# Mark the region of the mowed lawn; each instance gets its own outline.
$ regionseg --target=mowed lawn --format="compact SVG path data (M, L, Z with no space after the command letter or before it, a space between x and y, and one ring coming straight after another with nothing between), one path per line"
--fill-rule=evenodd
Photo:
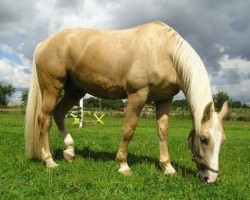
M130 144L128 161L133 173L131 177L125 177L117 173L118 167L115 156L121 137L123 118L109 118L105 116L103 120L105 124L87 124L81 129L72 125L73 119L67 119L70 131L75 141L76 155L75 161L69 164L62 158L63 142L53 122L51 133L51 145L53 149L53 155L59 167L55 169L48 169L39 161L31 161L26 159L24 155L24 116L20 113L12 113L0 112L0 199L89 199L195 199L250 199L250 122L229 121L224 123L227 139L221 150L220 159L220 173L218 183L210 185L202 183L198 180L195 164L191 160L191 154L188 148L187 138L191 127L191 121L187 119L171 118L169 132L169 149L172 162L178 173L173 177L164 176L158 164L159 150L154 118L141 118L138 125L135 135Z

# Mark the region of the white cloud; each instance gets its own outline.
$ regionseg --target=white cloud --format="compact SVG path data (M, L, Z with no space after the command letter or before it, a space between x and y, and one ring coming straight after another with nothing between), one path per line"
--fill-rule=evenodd
M12 68L9 60L5 59L1 59L0 62L0 67L1 81L8 83L9 83L9 80L12 74Z
M29 66L26 66L22 64L16 64L15 62L5 59L0 59L0 67L1 81L2 81L6 83L11 84L16 88L28 88L29 86L30 74L29 74L25 71L29 70Z
M26 58L23 54L18 54L14 49L9 46L4 44L5 45L0 45L0 53L2 53L9 56L2 57L0 60L0 72L1 76L0 81L2 81L8 84L12 84L15 88L28 88L29 81L30 77L30 68L31 64L30 60Z
M250 88L249 79L250 81L250 61L240 58L242 57L231 58L227 55L225 55L220 59L219 63L221 67L221 69L217 74L217 76L213 77L211 77L213 84L214 82L213 88L213 92L216 93L223 91L228 92L229 96L233 98L233 100L240 100L250 104L249 94Z
M225 55L220 59L219 63L222 67L225 71L225 69L229 69L236 68L242 72L246 73L250 73L250 61L247 60L240 57L232 58L229 57L229 55Z
M21 56L22 62L21 64L18 64L10 60L4 59L0 59L0 74L1 76L0 81L3 82L5 83L3 84L11 84L15 89L16 87L16 91L15 93L11 99L12 102L20 102L20 98L21 90L24 90L28 88L29 86L30 78L30 74L26 72L30 70L30 65L29 61L25 58ZM29 64L26 63L28 62Z
M221 45L217 44L215 46L221 54L222 53L223 53L225 49L225 47Z
M4 52L9 54L13 54L14 52L13 48L5 44L1 44L0 46L0 50Z
M116 8L115 4L107 3L108 4L102 3L98 1L86 0L78 3L78 7L73 10L66 7L57 7L56 1L44 0L46 1L38 1L36 6L38 10L36 17L36 22L37 20L36 26L39 26L39 23L46 23L48 32L50 34L57 32L62 29L75 27L98 28L111 28L113 23L109 23L112 21L111 11Z

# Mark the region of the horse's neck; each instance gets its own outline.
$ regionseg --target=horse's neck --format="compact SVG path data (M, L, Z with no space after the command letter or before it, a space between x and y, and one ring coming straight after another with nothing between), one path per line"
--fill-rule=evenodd
M185 95L190 106L191 112L193 118L193 122L196 132L199 132L204 110L208 103L213 102L211 89L209 80L207 72L204 65L199 56L187 42L183 39L179 37L173 56L173 62L179 78L181 84L181 88Z

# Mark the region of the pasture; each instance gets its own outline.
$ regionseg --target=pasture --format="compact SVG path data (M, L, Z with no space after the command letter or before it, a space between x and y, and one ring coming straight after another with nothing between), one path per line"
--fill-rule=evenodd
M0 151L1 166L0 171L0 199L124 199L238 199L250 199L250 122L236 121L225 121L224 126L227 138L220 155L220 173L218 183L210 185L201 183L197 177L195 164L191 160L191 154L188 148L187 138L191 127L191 120L174 117L170 119L169 140L169 149L172 162L178 173L173 177L164 176L158 164L158 141L155 122L155 118L140 118L135 135L130 144L128 162L131 166L132 176L125 177L117 173L118 164L115 160L115 156L121 137L123 118L103 117L104 124L87 124L81 129L72 125L72 119L66 119L70 132L75 141L76 155L75 161L70 164L63 160L62 153L64 147L54 122L51 131L51 146L53 146L53 155L59 167L55 169L48 169L39 161L28 161L24 155L24 117L22 113L8 112L0 112L0 138L1 142Z

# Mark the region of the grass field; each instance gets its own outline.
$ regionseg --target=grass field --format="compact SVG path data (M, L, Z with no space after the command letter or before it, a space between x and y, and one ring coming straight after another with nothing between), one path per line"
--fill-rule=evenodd
M24 116L20 113L14 113L0 112L0 139L1 143L0 150L0 199L106 199L211 199L250 199L250 122L225 122L224 126L227 137L226 143L222 147L220 158L220 177L218 183L211 185L201 183L197 178L195 165L191 160L191 155L188 148L187 137L191 127L191 121L187 119L171 118L170 123L169 150L172 161L178 173L175 177L165 177L158 166L158 142L156 133L155 120L151 118L141 118L134 137L129 146L129 156L128 160L133 173L132 177L124 177L117 173L118 165L115 161L115 154L121 138L121 129L124 118L103 118L104 124L88 124L81 129L71 125L73 119L67 119L72 136L75 140L76 158L74 162L70 164L62 159L63 143L53 122L51 133L51 143L53 147L53 155L59 167L53 170L45 168L41 162L27 160L24 155Z

